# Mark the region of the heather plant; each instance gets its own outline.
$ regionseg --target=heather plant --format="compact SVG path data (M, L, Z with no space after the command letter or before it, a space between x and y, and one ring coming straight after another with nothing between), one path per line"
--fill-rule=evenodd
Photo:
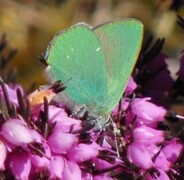
M89 112L85 112L82 117L77 117L58 97L68 86L62 82L57 81L52 84L45 85L36 90L26 90L20 84L15 81L15 70L6 71L8 63L12 58L16 50L10 51L8 55L4 56L4 50L7 43L4 35L0 43L1 61L0 71L1 75L0 84L0 128L0 175L1 179L64 179L87 180L118 179L171 180L184 178L183 159L182 128L177 132L170 126L170 122L177 124L177 123L182 122L184 118L170 109L170 103L183 95L184 82L183 74L184 56L181 56L181 60L180 68L177 73L177 78L175 81L171 76L165 61L168 56L161 51L164 44L164 39L158 39L154 44L152 38L148 38L144 43L132 76L129 80L122 98L111 114L112 121L106 126L99 130L94 128L94 124L87 121ZM178 16L178 22L183 29L184 26L184 19Z

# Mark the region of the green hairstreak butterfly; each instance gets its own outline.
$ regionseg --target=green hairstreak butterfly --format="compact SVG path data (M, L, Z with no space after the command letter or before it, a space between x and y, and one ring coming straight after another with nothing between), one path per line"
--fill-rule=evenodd
M48 65L48 69L52 79L54 80L60 80L64 82L68 81L66 89L63 93L70 101L74 102L78 105L85 105L88 111L100 116L105 116L109 114L118 103L125 89L128 80L134 67L135 63L140 51L143 37L143 26L141 22L135 19L124 19L110 22L100 25L94 28L85 23L79 23L69 28L58 33L50 43L44 57Z

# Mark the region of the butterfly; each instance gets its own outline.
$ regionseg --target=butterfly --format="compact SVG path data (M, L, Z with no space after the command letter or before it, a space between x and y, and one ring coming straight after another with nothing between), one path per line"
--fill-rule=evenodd
M95 116L104 117L108 116L116 105L117 105L122 96L129 78L134 67L141 48L143 37L143 24L139 21L135 19L121 19L102 24L94 28L83 22L72 26L65 30L59 32L49 44L45 53L44 58L48 64L47 71L49 72L50 76L53 81L60 80L63 82L69 81L63 95L71 102L77 105L84 105L89 112Z

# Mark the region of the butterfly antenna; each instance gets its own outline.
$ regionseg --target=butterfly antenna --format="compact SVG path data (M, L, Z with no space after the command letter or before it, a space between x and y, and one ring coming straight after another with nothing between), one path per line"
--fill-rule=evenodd
M62 84L68 84L68 82L73 78L71 77Z

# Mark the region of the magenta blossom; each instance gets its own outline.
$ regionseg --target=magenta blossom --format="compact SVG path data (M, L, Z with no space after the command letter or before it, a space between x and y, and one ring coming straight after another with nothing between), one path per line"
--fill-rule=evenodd
M2 100L4 102L6 111L2 113L2 118L0 134L1 144L1 155L0 164L2 173L7 171L14 179L25 179L29 180L36 179L41 179L46 176L50 179L61 179L65 180L69 179L86 180L90 179L99 180L103 179L112 180L115 176L120 177L124 177L128 174L133 178L138 171L144 180L154 177L167 177L167 172L175 172L177 175L174 164L177 160L181 152L182 146L179 141L166 141L164 131L157 129L158 122L163 122L166 110L149 102L149 98L130 98L134 87L121 102L121 106L116 107L111 118L103 128L98 130L94 128L95 124L91 121L84 119L83 121L75 117L68 113L68 109L65 109L56 102L50 99L48 103L46 97L52 92L49 88L49 93L45 90L37 95L36 92L29 97L29 103L23 98L22 91L16 90L16 92L12 89L9 94L13 93L14 100L7 103L3 97ZM40 94L45 97L42 101ZM2 95L6 92L1 91Z
M27 107L24 99L21 91L17 90L19 92L14 92L14 90L10 90L10 96L13 95L14 100L8 102L11 106L4 108L17 108L12 116L16 116L16 118L12 118L10 113L10 117L2 122L0 134L1 142L1 162L0 160L1 170L11 169L11 175L17 179L33 179L46 176L50 179L73 179L82 180L85 172L89 171L92 178L105 177L112 179L108 176L100 173L92 173L98 169L98 165L96 165L89 170L88 162L89 163L95 164L95 160L101 160L108 163L105 159L108 155L103 156L104 160L100 159L100 151L108 152L113 154L113 163L106 167L103 163L99 169L103 169L114 166L114 163L117 164L121 161L117 160L116 154L111 145L105 141L101 145L96 142L100 132L93 131L93 129L83 130L81 120L70 117L63 108L57 106L57 103L50 105L45 99L41 105L40 93L43 95L48 95L45 89L43 94L39 91L39 96L35 93L31 95L29 113L25 113ZM109 139L114 138L114 135L105 135ZM87 134L88 139L82 138ZM37 101L35 97L39 97ZM17 98L19 95L19 101Z
M164 121L164 117L166 114L166 110L162 107L157 106L154 104L150 102L147 101L151 99L149 98L135 98L132 102L131 107L131 111L128 116L129 121L133 119L136 115L136 122L141 125L144 125L142 124L152 127L156 127L158 123L159 122Z
M28 179L31 168L31 162L29 156L30 155L26 152L21 150L18 150L12 154L10 161L10 167L13 174L16 179L26 179L24 180Z
M166 158L162 151L160 152L159 153L156 158L154 162L156 168L157 167L159 169L161 169L167 172L167 170L168 172L171 167L171 164Z
M21 146L22 146L29 143L33 142L33 139L30 132L30 129L27 127L26 126L25 122L19 119L11 119L9 120L3 124L1 133L7 141L8 141L14 145Z
M78 163L85 161L87 161L93 158L97 157L97 156L99 153L100 146L98 145L94 142L93 143L88 145L89 144L78 144L73 147L73 149L72 147L68 153L67 151L67 158L70 160L74 161Z
M82 173L80 168L77 163L70 161L65 161L64 167L62 175L62 178L67 180L68 179L74 180L75 179L80 179L78 180L82 179Z
M15 105L18 106L18 102L17 97L16 90L15 90L11 88L7 85L5 83L5 89L6 89L9 101ZM0 86L0 95L3 99L5 102L5 96L3 90L2 86L1 88Z
M154 166L154 162L153 164L150 154L146 148L147 147L138 143L133 143L129 145L127 151L127 156L130 162L137 165L138 166L144 170L146 170Z
M128 94L132 94L133 92L137 87L137 85L133 79L131 75L131 77L129 79L128 83L126 87L125 92Z
M134 142L138 142L145 145L157 144L163 142L164 140L164 132L160 130L158 130L148 127L144 125L137 127L133 130L133 134Z
M0 140L0 153L1 151L0 160L0 170L4 170L4 163L6 158L7 152L7 150L3 142Z
M50 178L60 178L60 180L63 176L62 173L63 175L64 165L65 167L65 163L66 159L65 161L64 157L60 156L53 156L50 162L49 166L48 170L49 169L50 174Z
M183 147L184 146L180 143L179 142L178 140L173 139L172 141L167 144L167 145L162 148L162 151L167 159L169 161L173 163L175 163L177 159L178 159Z

